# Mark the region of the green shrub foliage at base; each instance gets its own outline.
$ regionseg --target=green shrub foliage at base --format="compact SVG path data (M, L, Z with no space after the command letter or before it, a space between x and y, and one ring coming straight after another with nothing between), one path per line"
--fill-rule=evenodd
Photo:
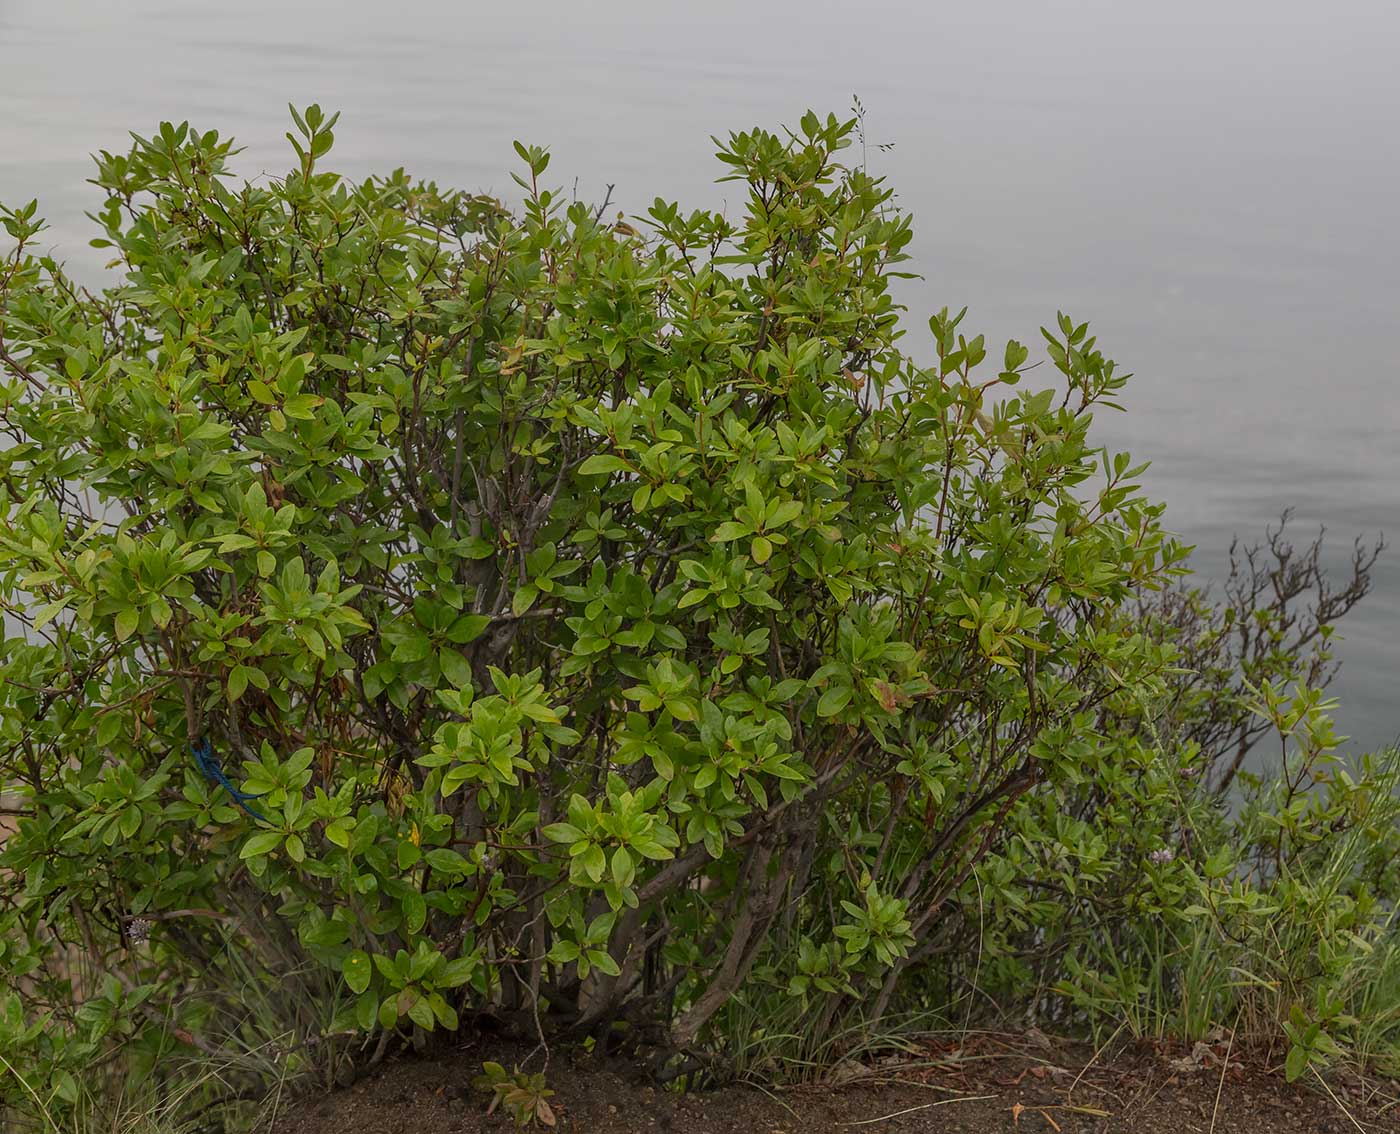
M125 1042L148 1057L201 1040L259 978L330 1007L315 1036L451 1029L482 1011L525 1031L627 1034L663 1052L714 1048L735 1005L768 1002L809 1030L927 1004L941 957L1009 987L1037 976L1032 954L1087 890L1113 884L1151 909L1185 904L1191 854L1144 865L1182 823L1181 755L1164 756L1141 726L1168 694L1175 646L1123 614L1126 602L1178 574L1184 553L1133 481L1139 470L1089 439L1091 416L1125 386L1084 325L1061 316L1035 352L1013 341L994 350L945 310L904 349L891 289L912 234L882 181L839 159L857 124L808 115L794 134L736 133L719 145L735 216L655 203L643 218L612 218L548 188L548 154L519 145L521 208L392 175L356 183L322 168L335 124L314 107L295 117L296 168L282 179L232 180L229 141L172 125L99 162L100 223L116 282L91 293L38 253L33 206L3 214L16 246L0 263L0 595L7 621L0 698L0 772L18 813L0 859L1 1034L39 1082L71 1095L72 1070ZM972 957L965 930L993 911L1006 949Z

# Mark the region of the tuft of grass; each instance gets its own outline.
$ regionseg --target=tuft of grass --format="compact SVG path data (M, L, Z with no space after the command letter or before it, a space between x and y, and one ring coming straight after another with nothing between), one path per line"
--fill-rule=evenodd
M1075 1004L1087 1015L1096 1039L1111 1031L1138 1039L1173 1040L1190 1044L1215 1037L1233 1021L1236 1046L1282 1053L1291 1078L1329 1066L1350 1066L1400 1078L1400 911L1394 899L1376 901L1373 893L1392 894L1393 882L1378 881L1373 832L1400 830L1400 751L1390 750L1371 767L1367 813L1336 834L1279 863L1272 878L1228 877L1209 885L1207 903L1176 923L1139 926L1118 939L1118 948L1102 947L1095 971L1076 973Z
M960 1031L946 1013L930 1009L886 1014L873 1026L862 1016L846 1014L837 1025L821 1017L831 1006L818 1000L806 1014L791 1011L791 1001L775 992L772 997L749 994L734 996L714 1023L727 1056L726 1070L734 1079L752 1082L811 1083L844 1062L862 1063L893 1053L918 1054L915 1038Z
M117 1055L100 1073L87 1076L79 1085L79 1098L59 1111L0 1054L0 1075L8 1071L29 1101L23 1113L0 1113L0 1130L22 1134L192 1134L213 1129L236 1131L266 1129L289 1099L313 1087L330 1087L362 1053L365 1036L336 1030L334 1021L342 1006L340 990L311 965L269 948L270 941L232 936L199 986L186 998L192 1017L201 1021L196 1033L165 1034L155 1066L147 1070L132 1050Z

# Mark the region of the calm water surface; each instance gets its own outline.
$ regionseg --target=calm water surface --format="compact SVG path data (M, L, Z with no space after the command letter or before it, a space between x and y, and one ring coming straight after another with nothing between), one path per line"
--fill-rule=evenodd
M1254 537L1288 505L1297 508L1298 533L1325 522L1339 563L1357 532L1400 534L1400 405L1395 340L1400 324L1400 8L1390 4L1277 0L895 3L775 2L439 3L0 0L0 199L16 204L38 195L56 252L88 278L100 267L82 211L99 204L86 155L171 118L234 134L246 147L238 168L250 178L288 168L286 102L342 109L335 156L340 168L358 175L400 166L447 183L510 195L513 138L550 145L559 183L595 200L611 182L621 208L638 212L657 194L697 205L725 205L708 135L795 120L806 107L844 112L857 92L868 114L871 166L889 175L916 219L915 266L925 277L904 290L913 330L931 307L971 305L967 326L1031 343L1058 308L1094 322L1104 349L1134 373L1125 415L1102 421L1104 440L1153 461L1146 485L1171 504L1170 523L1198 547L1198 567L1217 577L1232 533ZM1375 592L1344 629L1341 724L1361 745L1378 745L1400 733L1400 548L1379 569Z

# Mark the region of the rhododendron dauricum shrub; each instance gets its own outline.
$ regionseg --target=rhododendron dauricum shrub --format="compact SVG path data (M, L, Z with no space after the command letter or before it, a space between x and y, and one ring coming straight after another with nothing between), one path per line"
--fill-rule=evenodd
M1177 571L1183 553L1138 490L1129 458L1095 447L1090 417L1125 385L1085 327L1061 315L1034 352L1014 341L994 350L945 310L907 339L890 289L912 234L882 180L841 159L858 125L808 114L794 133L738 132L719 145L733 212L686 211L663 200L625 222L547 188L548 154L521 145L520 208L412 180L401 172L357 183L322 168L334 125L315 107L295 117L296 168L281 179L233 180L229 140L171 124L98 162L101 239L115 275L91 292L39 253L34 207L4 213L12 247L0 263L0 587L5 613L0 771L17 814L0 863L4 1037L36 1067L70 1066L121 1040L150 1045L199 1035L234 954L341 998L336 1030L439 1029L485 1010L521 1028L635 1035L670 1052L712 1045L718 1009L761 985L824 1022L905 1007L961 911L1015 892L1017 859L1052 862L1086 827L1056 802L1082 798L1123 741L1095 729L1105 707L1152 702L1172 652L1123 624L1121 603ZM194 758L207 745L247 810Z

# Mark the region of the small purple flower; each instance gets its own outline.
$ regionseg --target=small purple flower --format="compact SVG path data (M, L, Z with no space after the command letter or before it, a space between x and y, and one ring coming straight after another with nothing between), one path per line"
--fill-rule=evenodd
M149 941L153 922L149 919L137 916L130 918L126 924L126 930L129 940L134 944L140 944Z
M1173 861L1175 856L1174 851L1169 848L1161 848L1150 853L1148 857L1153 864L1160 866L1165 865Z
M1200 769L1197 767L1184 767L1179 770L1180 777L1189 779L1196 777L1199 773Z

